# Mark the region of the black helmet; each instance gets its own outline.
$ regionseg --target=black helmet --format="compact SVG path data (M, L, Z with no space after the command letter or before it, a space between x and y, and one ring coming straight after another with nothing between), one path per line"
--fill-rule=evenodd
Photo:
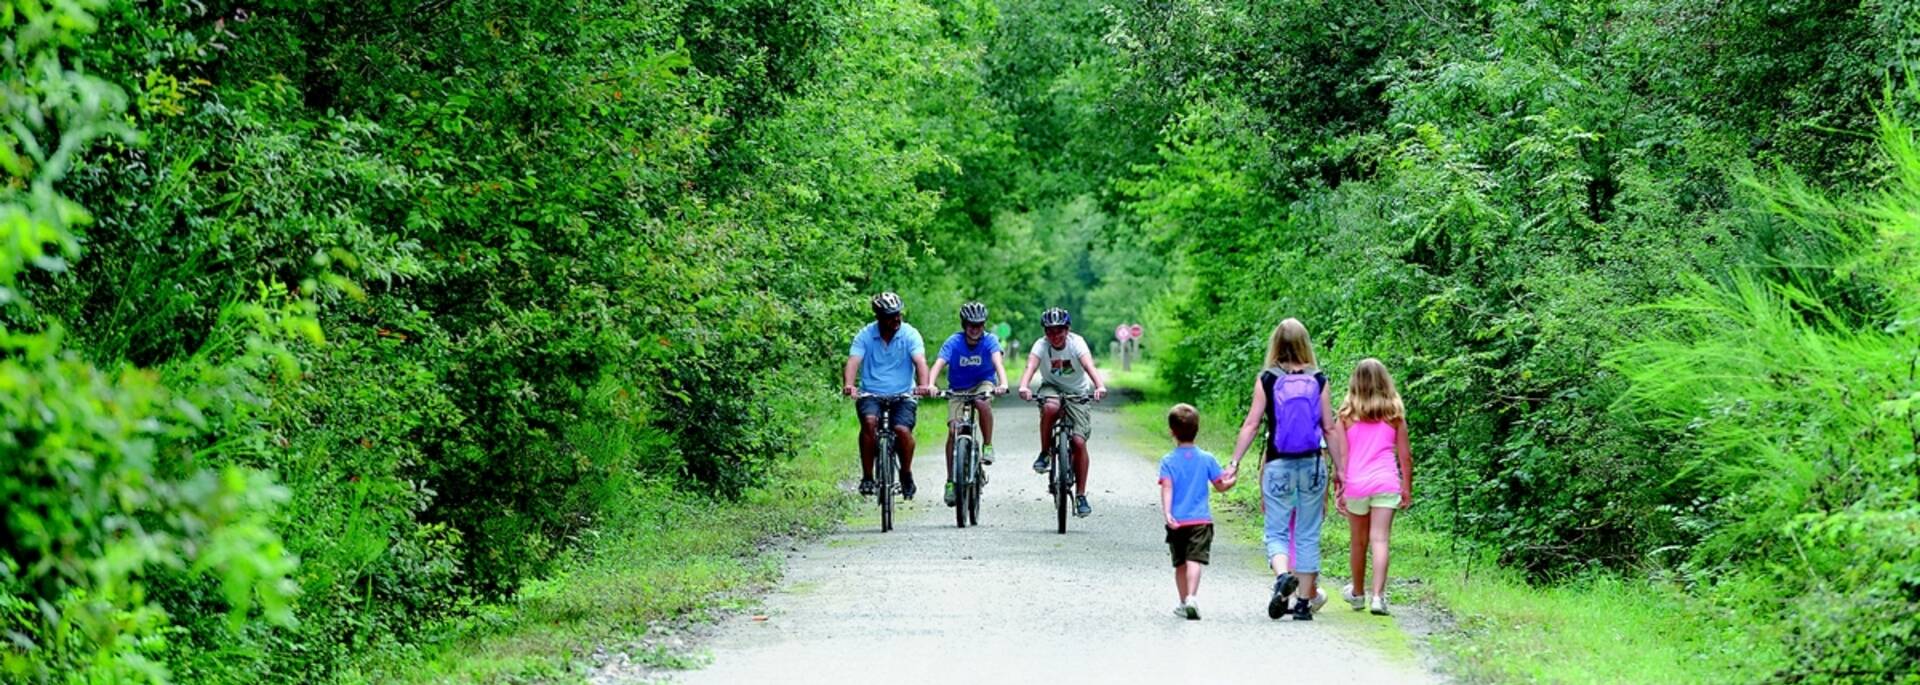
M871 304L872 308L876 315L892 315L901 313L903 309L903 304L899 296L892 292L883 292L872 297Z
M1041 316L1041 323L1043 327L1064 326L1070 325L1071 321L1068 311L1062 308L1055 307L1045 310Z
M963 323L974 324L983 324L987 321L988 315L987 309L984 304L977 302L969 302L962 305L959 310L959 316Z

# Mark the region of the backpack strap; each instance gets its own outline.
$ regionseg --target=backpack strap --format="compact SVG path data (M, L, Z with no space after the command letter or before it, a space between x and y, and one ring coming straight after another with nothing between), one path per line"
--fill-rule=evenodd
M1273 446L1273 437L1277 420L1275 410L1275 399L1274 390L1282 369L1275 367L1271 367L1262 371L1259 378L1266 402L1266 407L1264 421L1266 428L1265 436L1261 439L1262 447L1261 467L1264 468L1267 463L1279 455Z

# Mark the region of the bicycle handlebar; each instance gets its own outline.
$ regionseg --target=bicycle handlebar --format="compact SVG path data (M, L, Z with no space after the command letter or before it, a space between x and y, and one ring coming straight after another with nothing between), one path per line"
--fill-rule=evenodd
M860 399L875 398L885 400L912 399L919 398L913 392L888 394L870 393L862 391L857 393L852 399Z
M987 393L973 392L956 392L950 389L941 391L932 396L936 397L954 399L988 399L992 397L1007 394L1007 391L996 389Z
M1029 401L1039 405L1050 399L1055 399L1077 403L1086 404L1094 402L1093 395L1065 395L1043 396L1036 395Z

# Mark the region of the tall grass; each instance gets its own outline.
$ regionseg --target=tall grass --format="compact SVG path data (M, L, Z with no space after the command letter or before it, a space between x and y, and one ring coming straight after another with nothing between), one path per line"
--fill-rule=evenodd
M1920 662L1920 540L1920 315L1920 156L1911 125L1883 115L1878 136L1889 174L1860 195L1837 198L1813 189L1793 174L1748 182L1772 219L1782 220L1828 248L1821 261L1784 266L1762 258L1718 282L1693 278L1684 294L1656 306L1678 324L1661 337L1623 349L1609 361L1633 382L1619 407L1682 434L1683 442L1669 449L1674 483L1698 488L1693 510L1674 512L1701 536L1686 567L1701 584L1752 587L1756 577L1767 590L1733 598L1765 616L1792 619L1792 664L1774 675L1782 682L1920 682L1912 665Z

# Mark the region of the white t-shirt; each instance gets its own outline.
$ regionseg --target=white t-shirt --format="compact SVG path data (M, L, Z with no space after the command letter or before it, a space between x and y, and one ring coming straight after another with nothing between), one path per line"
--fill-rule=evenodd
M1041 387L1051 386L1063 394L1080 395L1091 394L1095 385L1080 360L1089 354L1089 350L1083 338L1077 334L1069 333L1064 349L1054 349L1044 336L1036 340L1031 349L1030 355L1040 358L1040 366L1037 373L1041 378Z

